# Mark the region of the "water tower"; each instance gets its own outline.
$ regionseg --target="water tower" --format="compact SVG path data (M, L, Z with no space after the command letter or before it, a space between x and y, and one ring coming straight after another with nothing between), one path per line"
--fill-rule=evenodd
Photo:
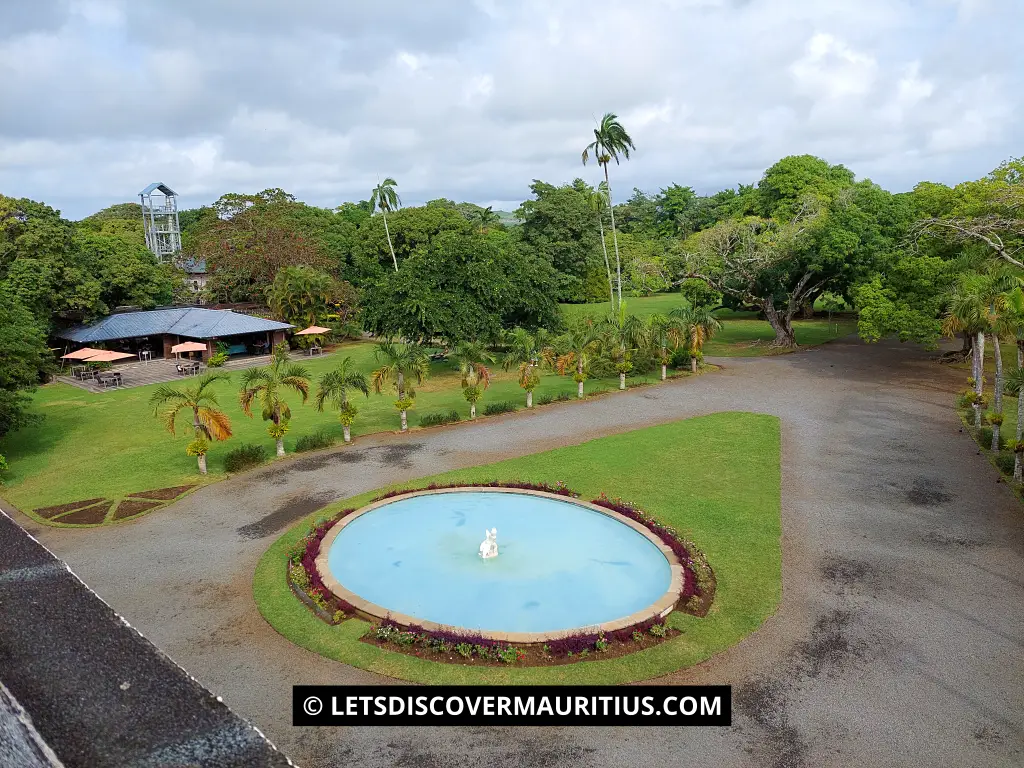
M176 198L176 193L163 183L152 183L139 193L144 220L144 228L147 247L151 250L161 263L175 263L181 251L181 239Z

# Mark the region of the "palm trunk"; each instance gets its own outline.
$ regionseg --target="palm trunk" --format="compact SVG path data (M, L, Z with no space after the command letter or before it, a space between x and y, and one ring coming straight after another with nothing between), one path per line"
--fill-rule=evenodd
M476 405L475 403L471 403L471 409L470 413L471 419L475 419L476 417Z
M697 359L696 354L691 351L690 359L691 369L691 373L696 374L697 372Z
M285 456L284 439L279 437L276 441L276 454L279 458Z
M667 364L663 363L661 367L661 380L664 381L667 379Z
M202 476L208 474L207 467L207 460L205 454L200 454L197 458L199 471Z
M1024 391L1018 393L1017 421L1015 435L1016 442L1019 444L1024 436ZM1022 467L1022 455L1020 451L1015 452L1014 480L1020 484L1024 475L1024 467ZM1018 346L1018 362L1020 368L1024 363L1024 353Z
M1000 429L1001 425L993 423L992 426L992 442L990 448L991 451L996 452L999 450L1000 442Z
M606 245L606 241L603 228L603 220L600 211L598 211L598 217L603 253L606 266L606 271L610 295L610 300L611 310L615 308L614 295L614 288L610 268L610 264Z
M398 400L405 400L404 389L404 374L399 370L397 377ZM400 413L401 431L404 432L408 430L407 413L405 409L401 409Z
M401 427L401 431L404 432L408 430L407 412L404 408L400 412Z
M611 224L616 262L616 276L618 303L618 308L621 309L622 300L621 291L621 264L616 232L612 195L608 173L607 162L604 166Z
M533 408L533 391L527 391L527 399L526 397L527 408Z
M387 222L386 216L386 212L383 210L381 210L385 226L387 240L391 254L393 258L394 267L396 272L398 272L398 267L397 260L392 243L390 239L389 228Z
M351 439L350 426L348 425L343 425L343 438L345 443L350 443Z
M582 399L584 395L584 383L582 379L583 368L582 356L577 366L577 371L581 378L581 379L578 383L578 387L577 394L578 399Z
M620 372L620 377L619 390L626 390L626 375L624 372Z
M975 391L980 397L983 393L984 358L985 336L984 332L979 331L976 336L975 351L976 371L975 378L976 382L975 387ZM974 426L976 430L980 430L982 426L982 417L980 405L975 405L975 415Z
M993 407L996 413L1002 414L1003 378L1003 367L1001 357L1001 350L999 338L997 334L993 334L993 352L995 359L995 375Z

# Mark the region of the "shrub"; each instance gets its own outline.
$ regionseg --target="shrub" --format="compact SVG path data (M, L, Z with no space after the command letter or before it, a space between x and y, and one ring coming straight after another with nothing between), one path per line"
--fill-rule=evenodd
M262 464L267 460L267 453L265 447L261 445L244 444L227 453L224 458L224 467L226 472L235 473Z
M539 396L537 402L538 405L546 405L551 404L554 400L554 396L549 394Z
M650 627L649 632L652 635L656 637L665 637L667 632L666 626L663 624L655 624Z
M336 437L325 430L321 430L301 437L297 440L295 447L295 452L303 452L330 447L336 443Z
M419 425L425 427L442 425L461 421L461 417L456 410L452 410L447 413L439 412L428 413L421 416L419 420Z
M210 357L207 361L207 367L213 368L222 367L227 361L229 357L226 352L218 352Z
M669 363L670 367L677 369L690 368L690 354L685 348L677 348L671 352Z
M1012 476L1015 462L1015 453L1000 453L995 456L994 461L999 470L1004 474Z
M496 415L506 413L514 412L519 409L517 403L510 401L505 401L501 402L488 403L484 409L484 415Z
M564 402L568 401L572 398L572 394L563 392L559 394L555 397L555 402Z

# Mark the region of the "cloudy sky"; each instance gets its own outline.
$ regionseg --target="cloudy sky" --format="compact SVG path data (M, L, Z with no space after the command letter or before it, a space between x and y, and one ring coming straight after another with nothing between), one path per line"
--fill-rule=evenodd
M1022 0L395 0L385 3L323 0L4 0L0 9L0 193L44 200L74 219L134 196L151 181L164 181L178 192L185 208L213 201L221 194L282 187L308 202L328 206L366 197L378 178L394 175L406 205L442 196L510 209L528 195L530 180L567 181L578 175L595 181L598 169L580 167L580 154L597 116L616 111L638 146L632 160L612 172L618 198L635 186L652 191L676 181L706 192L758 179L764 169L785 154L814 153L898 192L924 179L953 183L985 174L1003 159L1024 154L1024 59L1019 48L1024 12Z

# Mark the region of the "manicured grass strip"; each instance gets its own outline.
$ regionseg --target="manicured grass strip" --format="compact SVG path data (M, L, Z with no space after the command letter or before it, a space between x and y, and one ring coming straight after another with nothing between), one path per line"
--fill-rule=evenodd
M720 413L618 435L498 463L438 475L340 500L294 526L272 545L256 567L253 592L262 615L283 636L315 653L384 675L429 684L613 684L654 678L699 662L741 640L775 611L781 596L780 431L776 417L744 413ZM694 542L705 553L716 574L718 589L712 610L703 620L674 611L668 623L683 633L662 644L627 656L557 667L501 668L446 664L392 652L358 641L370 624L355 619L330 627L317 619L291 594L284 577L286 550L306 533L310 521L349 506L359 506L388 489L422 487L431 482L482 482L491 480L564 483L591 499L603 492L635 503Z
M23 512L89 498L119 499L149 489L214 482L225 477L224 458L229 452L246 443L265 446L272 457L274 445L261 418L246 418L238 405L238 371L234 371L230 381L217 383L213 388L222 409L230 416L234 435L230 441L212 443L208 456L209 476L199 476L196 461L184 453L191 436L183 426L174 438L154 415L148 401L156 385L93 394L62 383L46 385L33 394L33 411L44 417L40 423L6 436L0 446L10 463L0 493ZM450 363L434 362L430 377L417 387L416 407L411 413L411 424L418 424L420 414L456 411L466 420L470 409L462 394L459 375ZM354 437L384 431L396 431L400 425L393 392L354 398L359 413L351 431ZM331 432L341 442L342 428L334 413L318 413L310 403L303 405L296 394L285 395L292 408L291 428L284 442L290 454L301 437L321 431ZM328 355L304 361L314 380L350 355L359 369L368 373L375 367L374 344L352 343ZM506 372L494 365L491 385L478 405L481 414L491 402L512 401L525 406L525 393L518 385L516 371ZM535 392L535 399L567 393L576 398L573 379L546 372ZM586 393L616 388L618 378L587 380ZM630 376L630 383L655 383L660 377L660 370L645 376Z
M767 321L757 319L756 313L722 309L715 313L722 321L725 327L705 347L703 354L713 356L761 356L780 352L768 345L774 338L774 333ZM798 344L805 346L815 346L856 331L856 320L850 317L836 315L830 322L827 317L818 317L808 320L794 320L794 329ZM675 292L625 299L627 313L645 317L655 314L667 314L684 303L682 293ZM563 315L568 318L587 316L602 318L609 313L610 304L606 302L595 304L561 304Z

